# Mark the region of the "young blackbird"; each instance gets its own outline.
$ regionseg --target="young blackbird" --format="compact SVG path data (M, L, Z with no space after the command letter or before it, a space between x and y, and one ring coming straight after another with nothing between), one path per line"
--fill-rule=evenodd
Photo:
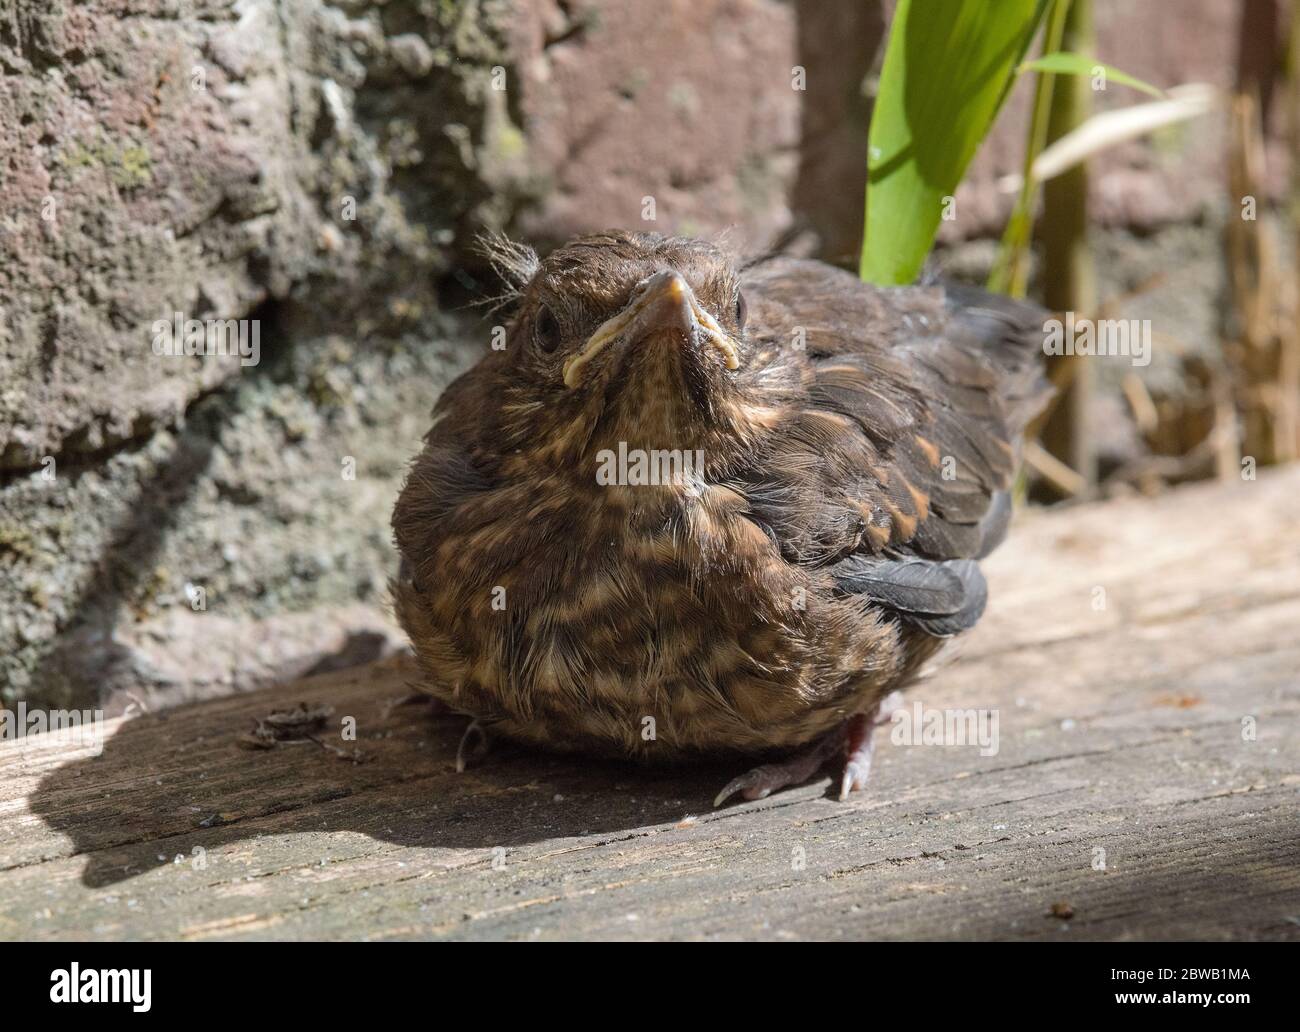
M486 247L515 304L505 342L447 388L396 505L392 524L403 561L394 603L434 695L484 728L545 747L664 760L734 754L771 760L726 786L717 803L736 793L752 799L808 778L837 753L845 757L840 797L865 784L882 705L947 638L973 627L985 607L986 586L977 564L1006 534L1019 434L1049 394L1038 364L1043 315L1031 305L957 286L878 289L823 263L774 256L739 266L710 242L608 231L576 239L540 261L530 249L498 239Z

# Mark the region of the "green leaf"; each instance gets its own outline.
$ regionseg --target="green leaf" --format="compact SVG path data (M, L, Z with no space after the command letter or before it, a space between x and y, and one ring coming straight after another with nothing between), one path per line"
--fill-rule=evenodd
M899 0L894 16L869 132L867 209L860 274L864 280L883 285L904 285L915 280L932 245L944 208L998 112L1041 19L1048 0L926 0Z
M1055 52L1021 64L1018 71L1023 72L1029 71L1086 76L1093 76L1099 68L1103 71L1107 84L1112 81L1141 91L1162 99L1166 95L1161 89L1087 56L1065 52Z

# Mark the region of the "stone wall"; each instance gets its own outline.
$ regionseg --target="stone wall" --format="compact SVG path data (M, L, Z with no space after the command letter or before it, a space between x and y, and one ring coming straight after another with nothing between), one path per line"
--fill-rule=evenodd
M453 265L454 244L507 196L479 174L494 159L487 71L505 60L506 5L399 2L334 6L315 2L166 0L23 1L0 15L0 165L5 179L0 224L0 565L0 678L4 695L75 702L129 688L143 703L235 687L380 650L390 638L381 607L390 560L387 521L393 490L439 390L474 352L458 321L440 312L437 283ZM260 359L156 355L154 322L183 319L243 319L257 326Z

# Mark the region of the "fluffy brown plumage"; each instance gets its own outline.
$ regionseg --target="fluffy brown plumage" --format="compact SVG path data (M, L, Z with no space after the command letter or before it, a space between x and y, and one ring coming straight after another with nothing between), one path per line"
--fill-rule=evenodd
M714 245L697 240L612 232L576 239L539 262L529 249L497 242L489 250L516 295L505 349L491 352L447 389L396 506L393 524L404 570L394 585L395 607L435 696L499 733L549 747L658 759L819 749L853 718L869 714L947 638L975 624L986 596L977 564L1005 533L1018 434L1047 396L1035 356L1043 317L1033 306L954 287L873 288L825 264L777 257L738 267ZM625 454L669 452L685 459L659 484L602 483L621 446Z

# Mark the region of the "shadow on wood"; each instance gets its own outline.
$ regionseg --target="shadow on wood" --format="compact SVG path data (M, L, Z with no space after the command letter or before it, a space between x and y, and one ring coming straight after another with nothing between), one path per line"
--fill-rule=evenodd
M271 701L261 694L190 706L124 721L104 746L103 754L66 763L42 778L30 800L31 811L73 841L75 853L88 857L82 880L87 887L105 887L175 860L159 846L169 842L185 854L194 842L209 852L266 834L269 818L278 833L356 832L400 846L490 850L579 835L608 835L706 810L719 787L738 772L734 765L663 769L572 756L537 754L500 739L464 773L455 773L457 746L468 720L458 715L429 716L420 706L389 707L398 696L368 693L368 685L391 691L418 675L413 663L403 657L357 671L303 680L292 688L304 700L335 709L318 738L334 746L358 747L359 760L341 757L311 739L281 742L266 750L241 747L240 739L270 707L293 703L278 695ZM345 716L356 719L358 742L342 742L338 729ZM550 794L538 803L537 790L542 783ZM557 793L570 803L551 806Z

